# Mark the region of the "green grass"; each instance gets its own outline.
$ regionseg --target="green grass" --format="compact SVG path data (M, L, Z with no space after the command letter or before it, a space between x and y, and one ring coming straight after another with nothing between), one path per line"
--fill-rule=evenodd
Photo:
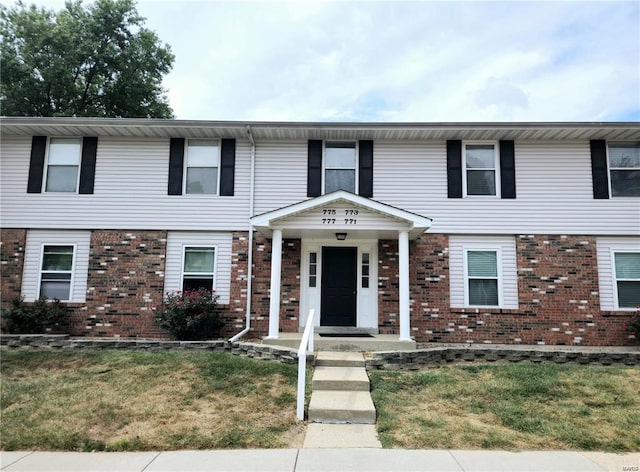
M372 394L378 413L378 429L384 447L470 449L484 448L503 449L557 449L598 450L615 452L640 450L640 368L520 363L446 367L422 372L371 372Z
M230 355L200 351L129 352L123 351L83 351L70 352L2 352L0 405L2 420L0 427L0 447L4 450L30 449L41 450L157 450L221 448L256 448L287 447L300 431L295 416L296 367L275 362L253 360Z

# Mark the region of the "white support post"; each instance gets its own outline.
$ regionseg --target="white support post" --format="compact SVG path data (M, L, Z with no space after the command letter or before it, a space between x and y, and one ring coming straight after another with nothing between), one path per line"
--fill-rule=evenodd
M409 279L409 240L407 231L400 231L398 239L399 253L399 308L400 330L399 341L410 341L410 302Z
M277 339L279 335L280 293L281 279L282 244L282 230L274 228L272 236L271 280L270 289L269 331L268 338L273 339Z

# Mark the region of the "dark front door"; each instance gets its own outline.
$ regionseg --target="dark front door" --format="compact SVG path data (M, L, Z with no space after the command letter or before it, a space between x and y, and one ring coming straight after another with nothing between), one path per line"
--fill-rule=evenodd
M321 297L321 326L343 326L356 327L357 258L357 247L323 247L322 252Z

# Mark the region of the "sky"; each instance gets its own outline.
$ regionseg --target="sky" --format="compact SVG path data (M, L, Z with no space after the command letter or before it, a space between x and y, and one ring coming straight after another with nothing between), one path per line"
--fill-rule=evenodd
M156 32L162 42L169 44L177 59L163 83L177 119L260 121L420 122L583 121L640 121L640 2L636 1L404 1L299 1L282 2L138 0L137 9L147 19L144 26ZM63 2L40 0L34 3L58 10Z

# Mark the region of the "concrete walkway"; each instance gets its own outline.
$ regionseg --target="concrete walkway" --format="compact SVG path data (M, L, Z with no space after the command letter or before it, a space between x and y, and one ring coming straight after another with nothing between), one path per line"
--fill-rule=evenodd
M121 453L24 452L0 452L0 467L1 471L44 472L159 472L180 471L237 472L241 471L286 472L368 471L372 472L397 471L479 472L483 471L526 472L588 472L592 471L633 472L640 470L640 453L620 455L615 454L550 451L523 452L487 451L371 449L363 448L321 449L228 450Z

